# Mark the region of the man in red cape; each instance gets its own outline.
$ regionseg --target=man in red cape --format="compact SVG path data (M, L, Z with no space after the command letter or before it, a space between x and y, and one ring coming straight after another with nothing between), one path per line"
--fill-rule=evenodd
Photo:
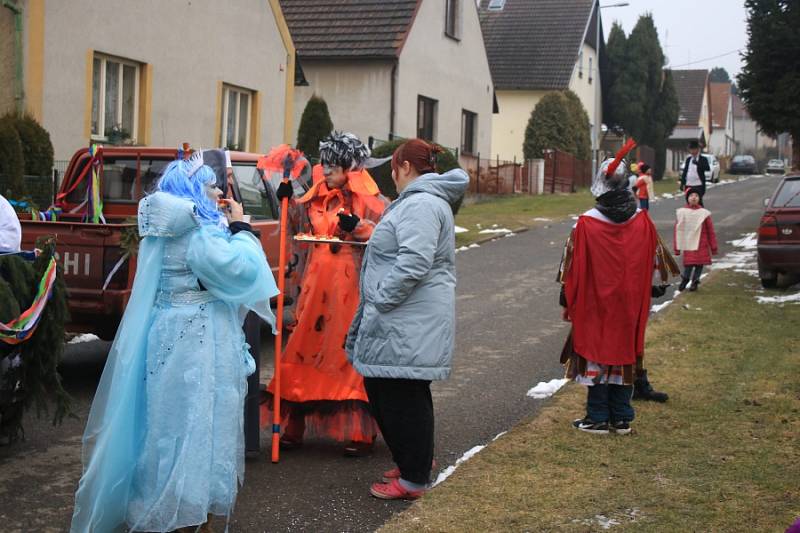
M572 329L561 358L566 367L566 376L588 387L586 416L573 422L574 428L593 433L628 433L635 414L631 402L637 362L643 357L645 332L650 309L653 271L658 267L665 282L667 275L668 253L660 241L653 223L645 211L638 210L635 197L629 189L623 157L636 144L631 140L614 159L604 162L592 185L592 192L598 204L579 218L567 243L559 278L563 285L562 302L565 319L572 322Z

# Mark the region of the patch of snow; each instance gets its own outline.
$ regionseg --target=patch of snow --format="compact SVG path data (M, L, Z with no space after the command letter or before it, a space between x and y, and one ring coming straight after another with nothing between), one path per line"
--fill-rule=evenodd
M675 300L668 300L660 304L653 305L651 308L651 313L656 313L662 310L672 303ZM676 291L676 295L681 293L678 291Z
M485 445L478 445L473 447L466 452L458 459L454 465L449 466L444 470L439 473L435 481L433 482L432 487L434 487L445 480L453 474L459 465L468 460L485 448Z
M501 437L507 433L507 431L502 431L493 438L492 441L493 442L497 440Z
M728 242L735 247L747 249L757 249L757 240L756 233L752 233L744 234L742 238L731 241Z
M534 221L547 222L551 222L552 220L552 219L540 217L537 217L533 219Z
M94 334L90 333L85 333L77 335L69 340L67 344L75 344L95 341L100 340L98 336Z
M796 303L800 304L800 292L797 293L777 296L757 296L756 299L758 303L763 304L775 304L792 303Z
M573 220L577 220L580 218L577 216L572 216L571 219Z
M526 396L536 399L541 399L549 397L553 395L570 380L565 378L561 379L556 378L551 380L548 382L540 382L527 392Z
M516 233L512 232L505 234L505 237L512 237L516 235Z
M470 231L466 228L463 228L463 227L456 225L455 228L455 233L464 233Z
M494 229L484 229L478 232L481 234L489 234L508 233L512 233L512 231L506 228L496 228L498 229L492 228Z
M662 198L671 199L674 197L673 194L668 193L664 193L660 196L662 196Z
M479 248L480 246L479 244L475 243L468 245L469 250L470 249Z

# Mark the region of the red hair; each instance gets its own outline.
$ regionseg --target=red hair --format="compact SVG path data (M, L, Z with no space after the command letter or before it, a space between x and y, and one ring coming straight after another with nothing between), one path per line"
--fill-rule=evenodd
M436 171L436 154L443 152L443 149L437 145L429 143L421 139L411 139L400 145L394 152L391 163L392 169L396 171L403 162L407 161L416 172L420 175Z

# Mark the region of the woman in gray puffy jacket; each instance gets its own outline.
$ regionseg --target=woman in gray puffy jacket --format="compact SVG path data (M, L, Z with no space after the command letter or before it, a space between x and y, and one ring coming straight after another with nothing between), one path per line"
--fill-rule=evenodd
M400 195L385 211L368 244L361 269L360 303L350 328L346 346L348 356L355 369L362 375L372 410L397 467L384 473L384 482L372 485L371 493L381 499L416 499L428 488L433 458L434 420L430 381L446 379L449 375L454 344L455 322L455 236L452 206L461 199L469 183L468 175L461 168L439 175L434 171L435 155L441 149L419 139L413 139L399 146L392 159L392 176Z

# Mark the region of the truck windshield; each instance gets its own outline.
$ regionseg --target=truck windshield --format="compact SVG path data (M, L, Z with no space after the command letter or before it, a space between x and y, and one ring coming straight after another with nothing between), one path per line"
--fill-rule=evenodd
M273 208L273 204L266 193L255 164L249 165L245 165L234 163L233 168L245 213L250 215L255 219L277 219L277 211Z

